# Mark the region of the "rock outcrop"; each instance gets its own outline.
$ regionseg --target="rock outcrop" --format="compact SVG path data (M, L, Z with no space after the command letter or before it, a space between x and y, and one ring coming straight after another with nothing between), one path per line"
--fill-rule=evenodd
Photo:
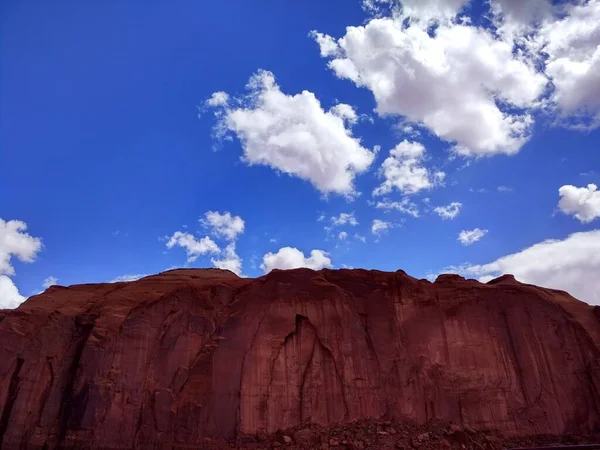
M443 274L433 283L412 278L401 271L393 273L361 270L277 270L257 279L240 278L229 271L180 269L126 283L55 286L23 303L18 309L0 313L0 449L45 448L147 449L195 448L208 438L219 439L263 430L268 433L312 423L324 426L370 418L421 423L441 419L474 430L493 430L507 436L593 431L600 427L600 320L597 310L563 292L522 284L507 276L484 283Z

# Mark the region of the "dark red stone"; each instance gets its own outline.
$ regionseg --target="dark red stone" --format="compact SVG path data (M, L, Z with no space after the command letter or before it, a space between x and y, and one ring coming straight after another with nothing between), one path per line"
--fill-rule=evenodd
M600 322L594 309L562 292L522 284L507 276L487 284L443 275L434 283L414 279L400 271L394 273L360 270L309 270L275 271L256 279L239 278L227 270L174 270L129 283L95 284L53 288L28 300L16 310L0 312L0 448L191 448L207 444L205 438L230 439L261 430L268 433L315 424L326 426L369 418L422 423L437 420L458 424L461 429L494 430L508 437L596 430L600 425Z

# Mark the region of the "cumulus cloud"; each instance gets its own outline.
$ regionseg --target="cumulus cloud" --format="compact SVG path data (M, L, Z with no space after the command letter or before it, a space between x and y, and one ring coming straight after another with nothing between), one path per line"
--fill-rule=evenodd
M552 19L556 12L552 4L547 0L490 0L490 7L494 21L500 35L508 39L519 39L523 36L528 34L533 30L533 26Z
M110 283L121 282L128 282L135 281L149 275L145 274L125 274L127 275L122 275L115 278L110 281Z
M472 230L462 230L459 234L458 239L462 245L467 246L472 244L482 239L488 232L489 230L476 228Z
M217 105L222 111L218 114L217 135L222 138L230 132L236 135L242 143L244 153L243 160L250 165L259 164L269 166L278 171L299 177L312 183L315 188L325 194L334 193L349 196L355 195L354 180L356 175L367 170L374 159L374 152L363 147L359 139L353 137L351 126L356 122L356 113L350 105L338 104L326 112L313 92L305 91L295 95L289 95L282 92L271 72L261 70L251 78L247 86L250 95L237 100L245 106L235 108L224 105Z
M394 188L404 194L414 194L422 190L430 189L437 184L442 183L445 177L445 172L437 171L433 173L422 165L425 157L425 148L421 143L404 140L390 151L390 156L384 160L380 170L380 175L384 178L384 182L372 192L374 196L389 194Z
M49 287L57 284L58 279L55 277L49 276L51 277L48 277L44 280L43 285L44 289L50 288Z
M308 34L318 43L320 49L320 53L322 57L336 56L338 52L338 45L336 41L330 36L314 31Z
M394 4L396 0L362 0L362 6L365 11L372 14L381 14L382 10L389 6ZM310 34L321 34L314 31Z
M391 222L383 221L379 219L374 219L372 223L371 232L376 235L380 235L389 230L393 226Z
M263 262L260 267L266 274L274 269L291 269L305 267L317 270L326 267L332 267L331 260L326 252L316 249L312 250L309 257L305 257L304 253L296 248L290 247L283 247L276 253L269 252L263 256Z
M489 29L469 25L468 21L442 20L458 12L465 1L405 1L403 13L385 17L372 18L363 26L348 26L344 36L339 39L315 32L313 36L321 49L321 54L329 60L328 66L337 77L350 80L358 86L368 88L375 97L377 113L382 116L398 116L409 122L425 126L441 139L455 144L455 151L464 155L514 154L528 141L533 121L529 108L538 101L544 92L548 81L544 74L537 72L533 62L513 51L514 42L497 38ZM438 19L438 25L433 34L426 26L431 19Z
M600 216L600 192L595 184L588 184L587 187L578 187L571 185L565 185L559 188L560 199L558 205L559 209L564 213L576 217L581 223L589 223Z
M177 230L169 239L166 245L169 250L175 246L178 246L186 250L187 256L187 262L190 263L196 261L199 256L211 253L215 254L220 252L219 246L208 236L198 239L193 235L189 233L185 233Z
M239 216L232 216L229 212L221 213L214 211L209 211L205 213L205 218L200 220L203 225L210 228L213 235L218 237L222 237L229 240L235 240L239 234L243 233L245 225L244 220Z
M348 236L348 233L344 231L343 231L338 234L338 239L341 240L346 240Z
M426 26L433 21L448 21L464 8L471 0L363 0L363 9L368 12L377 16L385 12L393 12L394 15L400 18L410 19L413 22Z
M11 275L15 274L14 269L10 263L11 258L14 257L23 262L30 263L35 261L36 257L42 246L41 239L33 237L26 233L27 227L26 223L16 220L5 221L0 218L0 274Z
M413 202L409 200L410 199L406 197L399 201L392 201L386 200L377 202L375 207L379 209L390 210L396 210L413 217L418 218L419 216L419 210L417 205Z
M242 271L242 260L236 252L235 242L232 242L225 248L221 254L220 258L215 258L211 259L213 266L217 268L231 271L241 277Z
M27 299L20 294L17 288L11 279L5 275L0 275L0 309L13 309L18 307L22 303Z
M358 120L358 116L354 110L350 105L340 103L334 106L330 110L331 114L340 118L346 121L350 124L355 124ZM374 150L375 154L377 151L375 148Z
M352 213L340 213L340 215L331 217L331 221L334 226L340 226L348 224L349 225L354 226L358 225L358 221L355 217L354 212L350 212Z
M504 274L513 274L519 281L545 287L563 290L588 303L600 305L600 279L598 275L600 271L600 230L575 233L562 240L551 239L538 243L519 252L502 257L490 263L481 265L464 265L452 270L465 275L479 278L483 282Z
M363 7L374 15L362 26L349 26L340 39L315 31L310 33L334 74L370 90L374 95L379 115L399 116L402 122L423 125L442 139L454 143L459 153L478 156L500 153L515 154L529 138L533 123L533 113L542 110L552 115L556 123L573 129L590 130L600 127L600 0L571 0L564 2L548 0L490 0L484 3L484 12L493 26L485 27L472 24L470 18L461 14L471 0L363 0ZM468 127L469 123L478 123L479 127Z
M426 25L432 21L446 21L456 16L463 7L471 1L469 0L403 0L401 10L400 8L401 17L409 17L414 22L418 22Z
M203 226L209 229L211 234L217 238L221 238L230 242L225 248L221 249L218 244L208 236L197 238L191 233L177 231L168 239L167 246L170 249L177 245L186 250L188 263L194 262L201 256L209 254L216 255L210 260L214 267L222 269L230 270L240 276L242 273L242 258L237 254L235 242L239 235L243 233L245 229L245 221L239 216L234 216L229 212L207 211L199 221ZM271 239L272 243L276 239Z
M356 233L355 232L354 237L355 239L360 241L364 243L366 243L366 237L363 236L363 235Z
M10 261L14 257L22 262L29 263L34 262L39 252L42 248L42 242L40 238L33 237L27 233L27 224L18 220L3 221L0 217L0 309L10 309L15 308L27 299L20 294L15 284L8 276L15 275L15 271Z
M206 102L207 105L212 107L225 106L228 104L229 100L229 96L226 92L220 91L216 92L215 91L212 95Z
M441 218L445 220L450 219L454 219L459 214L462 207L462 203L458 202L452 202L445 206L439 206L434 208L434 212L438 214Z
M587 128L595 128L600 126L600 1L596 0L565 5L565 14L559 19L547 21L540 29L538 40L546 57L545 63L546 67L545 71L552 81L554 88L552 95L552 102L556 105L563 116L570 116L578 120L580 126Z

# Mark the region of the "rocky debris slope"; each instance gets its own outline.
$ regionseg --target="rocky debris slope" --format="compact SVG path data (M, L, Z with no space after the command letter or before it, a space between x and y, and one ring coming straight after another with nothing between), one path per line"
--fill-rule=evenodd
M236 449L257 450L277 449L363 450L375 449L380 450L444 450L498 450L535 447L542 446L547 447L598 443L600 448L600 433L578 434L569 433L557 436L545 435L505 437L494 431L480 431L470 428L435 420L421 425L409 422L400 422L369 420L362 420L354 422L323 427L313 424L276 432L272 434L261 432L251 435L243 435L229 442L205 438L198 448L214 450Z
M434 283L409 277L402 270L394 273L359 270L307 270L275 271L256 279L241 279L229 271L188 269L170 271L133 282L49 288L45 293L31 298L17 309L0 314L0 448L47 448L143 449L200 448L210 439L227 441L258 432L269 435L288 428L353 423L365 419L422 424L443 421L456 424L461 429L518 436L593 432L600 426L600 322L597 310L565 293L521 284L508 275L484 284L452 275L441 275Z

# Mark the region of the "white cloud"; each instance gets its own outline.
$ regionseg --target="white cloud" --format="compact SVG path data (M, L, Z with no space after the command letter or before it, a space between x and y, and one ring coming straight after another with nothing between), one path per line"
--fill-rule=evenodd
M42 243L40 238L33 237L26 232L27 228L26 223L16 220L5 221L0 218L0 309L11 309L16 307L26 300L19 292L12 280L5 275L14 275L15 271L11 263L12 256L23 262L28 263L34 262L39 252L42 248Z
M130 282L135 281L141 278L148 276L148 274L128 274L120 276L119 276L110 281L110 283L121 282ZM172 267L175 268L177 267Z
M230 212L221 213L217 211L208 211L200 221L203 226L209 229L212 235L230 241L226 248L222 249L208 236L198 239L192 234L179 231L175 232L169 239L167 243L168 248L179 246L185 249L187 253L187 263L195 262L199 256L209 254L218 255L210 259L213 266L220 269L229 270L242 277L242 259L236 252L236 246L235 242L238 236L244 232L245 228L245 221L239 216L232 216ZM269 242L276 242L276 238L271 238Z
M411 138L417 138L421 136L421 134L414 124L408 124L401 121L397 124L396 128L404 135Z
M344 231L343 231L338 234L338 239L341 240L346 240L348 236L348 233Z
M51 277L48 277L44 280L43 285L44 289L50 288L49 287L57 284L58 279L55 277L49 276Z
M529 0L525 1L519 0L491 0L490 5L494 20L498 29L499 33L507 38L518 38L529 33L534 25L551 19L555 12L551 3L547 0Z
M235 241L239 235L243 233L245 229L245 221L239 216L232 216L230 212L221 213L216 211L208 211L200 221L203 226L210 229L211 234L217 237L220 237L231 242L222 250L210 237L206 236L198 240L191 234L178 231L171 237L167 244L168 249L176 245L186 249L188 257L187 262L189 263L193 262L200 256L210 253L219 256L211 258L213 266L220 269L229 270L242 277L242 258L237 254ZM276 238L271 238L269 242L276 242Z
M176 231L169 239L166 245L169 250L175 246L183 247L187 253L187 262L190 263L195 261L200 256L209 253L219 253L220 249L216 243L207 236L197 240L191 233L184 233L180 231Z
M445 206L439 206L434 208L434 212L436 212L443 220L450 219L454 219L459 214L462 207L462 203L458 202L452 202Z
M232 242L224 249L219 259L211 259L212 264L217 268L231 271L237 275L241 277L242 269L242 260L236 252L235 242Z
M380 170L380 174L386 180L372 192L374 196L390 193L394 188L404 194L413 194L425 189L431 189L434 185L442 183L446 174L439 171L432 173L422 165L425 155L425 147L421 144L417 142L411 142L404 140L390 151L390 156L384 161Z
M229 100L229 95L225 92L221 91L217 91L212 94L212 95L206 102L207 105L213 107L225 106L228 104Z
M244 220L239 216L232 216L228 211L222 214L216 211L209 211L205 213L205 219L200 219L201 223L207 227L211 228L211 232L214 236L221 237L230 240L235 240L239 234L243 233L245 225Z
M431 21L439 21L448 20L455 16L471 0L370 0L363 0L363 7L366 11L380 16L385 11L393 11L395 15L401 18L409 18L411 21L419 23L425 26Z
M351 124L355 124L358 120L358 116L354 110L350 105L341 103L334 106L329 111L334 115L342 119L347 121ZM376 152L375 148L374 150L375 154Z
M362 0L362 6L365 11L371 13L379 13L381 9L380 4L387 4L391 2L391 0ZM314 31L310 34L312 34L316 33L316 31ZM317 33L320 34L322 33Z
M393 227L392 223L378 219L374 219L372 223L371 232L376 235L379 235L389 230L389 229Z
M497 187L497 191L500 192L511 192L514 190L510 187L504 186L505 185L501 185Z
M600 127L600 0L572 0L565 2L546 0L491 0L485 2L483 14L493 22L493 27L477 26L460 13L469 0L363 0L364 8L375 14L364 26L348 27L340 40L319 32L311 33L335 74L371 91L376 99L378 114L401 116L403 121L425 126L444 140L456 143L457 152L469 155L490 155L496 153L516 153L529 137L533 122L531 112L540 108L560 119L555 122L574 129L588 130ZM466 125L470 123L482 124L476 130ZM432 21L436 21L436 28L429 28Z
M566 15L558 20L549 21L543 25L539 31L540 40L543 44L543 52L547 55L545 73L551 78L554 88L552 99L563 115L579 118L583 123L590 122L586 127L593 128L600 126L600 0L591 0L577 5L565 5Z
M475 188L469 188L469 192L471 192L483 194L487 193L487 189L483 188L473 189Z
M402 17L410 17L413 21L420 22L424 25L433 20L437 21L444 20L448 20L454 17L470 0L402 0Z
M331 221L334 226L340 226L348 224L349 225L354 226L358 225L358 222L355 217L354 212L350 212L352 213L340 213L340 215L331 217Z
M505 274L513 274L519 281L537 285L566 291L578 298L589 303L600 305L600 255L600 229L587 232L574 233L563 240L548 240L538 243L519 252L502 257L488 264L463 266L456 271L472 276L478 277L484 281Z
M322 108L320 102L312 92L307 91L294 95L288 95L282 92L271 72L260 70L248 83L249 95L239 100L247 107L232 108L226 107L218 114L217 135L223 139L229 130L240 139L244 152L243 160L249 165L258 164L269 166L276 170L308 180L323 194L334 193L355 196L354 181L356 175L367 170L374 159L374 152L362 147L359 139L353 137L351 127L357 117L351 105L337 104L327 112Z
M322 57L336 56L338 52L338 45L336 41L330 36L314 31L308 34L318 43L320 49L320 53Z
M405 2L404 14L371 19L365 26L347 26L345 36L337 40L325 35L314 34L323 54L330 59L329 66L338 77L351 80L359 87L366 87L373 93L377 105L376 112L382 116L400 116L413 123L425 126L443 140L456 143L456 152L467 155L515 154L529 138L533 119L527 111L543 95L548 79L519 53L513 51L513 42L500 39L487 29L442 19L434 33L429 33L423 22L434 16L444 19L458 11L463 1L412 1ZM406 14L413 14L412 21L405 22Z
M363 236L357 233L355 233L354 236L354 238L364 243L366 243L366 237Z
M386 200L377 202L375 207L379 209L390 210L396 210L409 215L418 219L419 215L419 210L416 204L405 197L400 201L392 201Z
M20 294L17 288L11 279L4 275L0 275L0 309L13 309L17 307L27 299Z
M563 213L575 216L581 223L589 223L600 216L600 192L595 184L588 184L587 187L583 187L579 188L572 185L565 185L559 188L559 192L560 198L558 206Z
M274 269L290 269L304 267L310 268L316 270L326 267L332 267L331 260L326 252L316 249L311 251L310 257L306 258L301 250L291 247L283 247L276 253L269 252L263 256L263 262L260 267L266 274Z
M15 274L14 269L10 263L11 258L15 257L23 262L30 263L34 261L38 253L42 247L41 239L33 237L26 233L27 226L24 222L16 220L5 221L0 218L0 274L11 275Z
M476 228L472 230L462 230L459 234L458 239L461 243L463 245L467 246L472 244L478 241L485 236L489 230Z

